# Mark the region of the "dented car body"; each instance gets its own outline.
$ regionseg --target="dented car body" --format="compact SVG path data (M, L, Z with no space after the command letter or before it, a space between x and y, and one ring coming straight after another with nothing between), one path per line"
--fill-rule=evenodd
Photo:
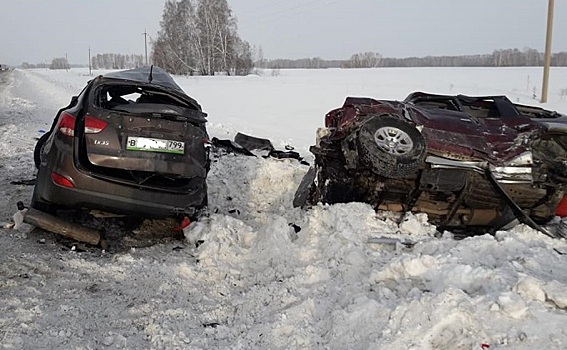
M208 139L206 128L206 114L202 112L200 105L183 91L166 72L156 67L145 67L131 70L111 73L92 79L78 96L72 98L71 103L58 112L51 128L37 143L34 156L38 172L31 207L53 214L59 209L91 208L114 213L161 217L180 215L194 216L207 205L207 193L206 178L209 166Z
M504 96L485 96L481 97L437 95L419 92L414 92L403 101L392 101L348 97L341 108L330 111L325 117L325 127L318 131L317 144L310 149L315 156L315 164L305 177L296 195L294 205L301 206L319 202L330 203L358 201L370 203L378 210L426 212L430 221L441 229L498 229L517 219L535 227L554 218L566 190L567 180L567 116L540 108L514 104Z

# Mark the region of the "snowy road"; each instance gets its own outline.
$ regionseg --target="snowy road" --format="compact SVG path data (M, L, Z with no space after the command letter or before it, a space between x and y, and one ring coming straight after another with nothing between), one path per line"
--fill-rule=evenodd
M567 337L567 242L547 237L524 226L495 234L456 240L449 234L437 239L423 216L410 216L400 226L363 204L320 206L307 211L291 208L292 195L306 168L293 160L279 161L229 155L216 159L209 177L211 217L198 225L193 233L204 242L198 248L182 240L112 254L95 249L72 250L56 241L55 236L38 231L0 229L0 347L8 349L99 349L104 348L155 349L477 349L486 344L492 349L566 349ZM10 181L34 178L32 152L38 130L48 128L55 111L81 90L88 76L27 71L0 73L0 197L0 221L9 222L17 201L31 198L32 186L14 185ZM213 104L214 96L205 92L216 82L215 92L234 89L234 79L181 79L180 86L189 84L211 117L223 116L212 123L212 137L232 133L230 108ZM312 91L310 72L296 72L287 77L283 71L281 76L235 80L243 92L264 86L266 99L274 94L270 86L277 86L279 97ZM280 115L292 114L291 109L313 111L313 101L306 99L275 111ZM412 248L397 244L367 243L373 237L408 239L416 243ZM258 99L246 112L252 116L261 114L275 102ZM408 76L394 76L380 84L397 84L414 79ZM365 82L355 71L351 80L364 87L374 84L372 76ZM462 83L478 87L479 75L475 73ZM511 71L503 70L486 74L508 76ZM435 76L430 70L422 69L423 76ZM449 85L432 79L430 84ZM302 228L297 233L290 222Z

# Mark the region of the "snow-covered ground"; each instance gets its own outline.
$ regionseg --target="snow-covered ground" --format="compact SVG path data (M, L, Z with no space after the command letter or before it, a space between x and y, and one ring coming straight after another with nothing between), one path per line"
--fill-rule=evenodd
M291 207L292 196L307 167L294 160L277 160L227 155L214 162L209 178L211 217L194 226L191 239L204 241L198 248L186 241L169 241L148 247L112 253L94 249L71 249L57 242L56 237L25 225L19 230L0 228L0 345L7 349L99 349L103 348L156 349L515 349L566 349L567 341L567 241L550 238L524 226L490 235L454 240L448 232L438 239L423 215L410 215L398 226L392 213L375 213L370 206L358 203L316 207L307 211ZM541 87L541 68L472 68L464 69L416 68L408 69L338 70L283 70L274 76L270 74L244 77L176 77L177 82L209 112L208 133L219 138L231 138L236 131L271 139L278 149L291 144L309 161L308 149L326 111L340 106L347 95L402 99L411 91L419 90L438 93L503 94L520 103L537 104L531 95ZM1 72L0 81L0 222L9 223L18 200L29 203L32 187L10 182L34 178L32 151L39 130L49 128L55 112L81 90L89 78L84 70ZM567 68L552 70L548 107L566 113L567 103L559 94L567 85ZM390 243L370 243L377 237L396 238Z

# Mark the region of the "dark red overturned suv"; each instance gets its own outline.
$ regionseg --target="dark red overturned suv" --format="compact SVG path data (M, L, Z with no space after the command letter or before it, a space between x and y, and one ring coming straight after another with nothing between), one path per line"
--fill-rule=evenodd
M194 217L207 205L207 191L206 178L209 166L208 139L206 128L206 114L202 112L200 105L183 91L166 72L156 67L145 67L111 73L92 79L78 96L72 98L70 104L59 111L50 130L40 138L36 146L34 158L38 171L31 207L54 214L58 209L90 208L115 213L130 214L154 217L165 217L178 214Z
M418 92L410 94L404 101L390 101L348 97L341 108L330 111L325 117L325 128L318 130L317 144L310 149L315 156L315 165L309 170L296 194L294 206L303 206L319 202L330 203L357 201L370 203L377 209L404 212L410 211L427 213L430 221L442 229L498 229L517 219L536 228L552 219L558 214L565 215L565 205L561 204L567 189L567 116L543 109L513 103L504 96L471 97L437 95Z

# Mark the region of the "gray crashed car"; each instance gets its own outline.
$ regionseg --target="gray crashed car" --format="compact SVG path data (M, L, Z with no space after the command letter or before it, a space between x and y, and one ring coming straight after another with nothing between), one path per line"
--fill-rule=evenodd
M187 95L164 70L151 66L111 73L91 79L78 96L72 96L71 103L57 112L50 130L39 139L35 149L34 158L38 171L31 207L54 215L60 209L95 209L108 212L150 217L164 217L180 215L194 217L207 205L207 188L206 179L209 167L209 139L206 128L206 117L197 101Z

